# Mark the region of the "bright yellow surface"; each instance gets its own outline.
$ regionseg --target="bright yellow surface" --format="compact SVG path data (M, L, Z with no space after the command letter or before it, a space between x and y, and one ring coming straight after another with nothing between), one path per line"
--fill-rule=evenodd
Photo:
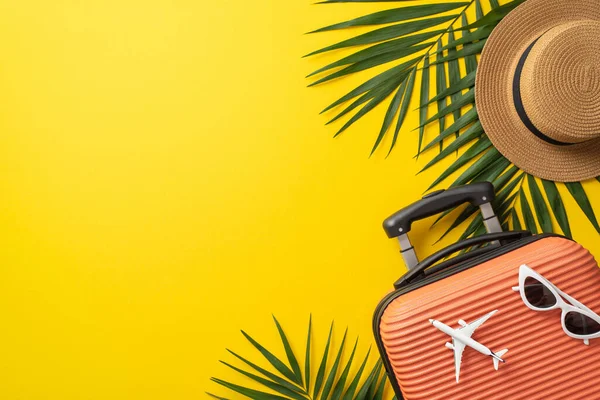
M383 150L367 158L384 110L377 110L337 140L331 137L340 125L323 127L330 115L319 116L318 111L360 81L360 76L307 90L303 76L332 58L324 56L306 60L300 56L347 34L302 35L306 31L381 7L348 5L317 6L305 1L122 1L5 1L0 4L0 299L0 395L1 399L204 399L204 391L228 393L208 380L211 375L246 383L217 360L233 361L225 346L259 360L238 331L242 328L271 347L278 344L270 313L279 317L298 352L302 352L308 315L314 315L316 345L322 347L329 320L336 319L338 340L343 327L350 326L350 337L361 336L361 356L371 342L371 312L403 268L395 243L387 240L379 225L385 216L418 197L443 166L415 178L428 156L415 163L415 113L408 121L397 150L387 160ZM570 202L577 238L599 255L596 234ZM431 242L445 229L442 225L427 237L428 223L422 223L413 235L422 255L432 252ZM600 198L597 185L592 198Z

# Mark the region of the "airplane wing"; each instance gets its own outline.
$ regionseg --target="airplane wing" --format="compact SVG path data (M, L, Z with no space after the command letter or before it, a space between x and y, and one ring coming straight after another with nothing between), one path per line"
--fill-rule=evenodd
M454 358L455 362L456 382L458 383L459 381L460 371L463 353L465 349L465 344L457 340L453 339Z
M495 314L498 310L495 310L482 317L459 329L461 332L469 337L471 337L477 328L484 324L491 316Z

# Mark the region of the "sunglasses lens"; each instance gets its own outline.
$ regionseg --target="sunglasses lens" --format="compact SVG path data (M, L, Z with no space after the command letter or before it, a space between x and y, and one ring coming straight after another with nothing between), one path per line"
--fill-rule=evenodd
M534 307L542 309L547 308L554 306L557 302L557 300L553 293L543 284L534 278L530 277L526 277L524 285L524 290L525 296L528 302Z
M600 324L594 320L580 313L571 311L566 314L565 319L565 326L569 332L578 335L588 335L595 334L600 332Z

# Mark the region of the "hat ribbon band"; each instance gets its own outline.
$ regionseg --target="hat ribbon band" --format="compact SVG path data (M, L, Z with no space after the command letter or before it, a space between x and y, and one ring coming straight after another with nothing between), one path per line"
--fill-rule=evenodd
M551 144L559 146L566 146L573 145L573 143L567 143L558 141L546 135L535 126L527 114L527 113L523 104L520 85L522 72L526 61L533 47L539 39L538 38L527 48L521 57L516 68L513 83L513 99L516 110L521 120L530 131L539 138Z

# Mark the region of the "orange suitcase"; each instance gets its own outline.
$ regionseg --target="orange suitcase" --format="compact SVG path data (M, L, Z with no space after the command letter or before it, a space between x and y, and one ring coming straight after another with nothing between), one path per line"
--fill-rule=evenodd
M495 189L488 183L478 183L432 194L393 215L383 223L389 237L398 237L409 270L395 285L395 289L380 302L374 314L374 332L378 347L397 398L406 400L429 399L512 399L544 400L559 399L600 399L600 324L594 310L600 311L600 270L592 255L579 244L562 236L547 234L533 236L528 232L503 232L491 207ZM465 202L481 207L488 233L454 244L419 263L407 235L413 222L454 207ZM483 245L488 245L449 259L457 251Z

